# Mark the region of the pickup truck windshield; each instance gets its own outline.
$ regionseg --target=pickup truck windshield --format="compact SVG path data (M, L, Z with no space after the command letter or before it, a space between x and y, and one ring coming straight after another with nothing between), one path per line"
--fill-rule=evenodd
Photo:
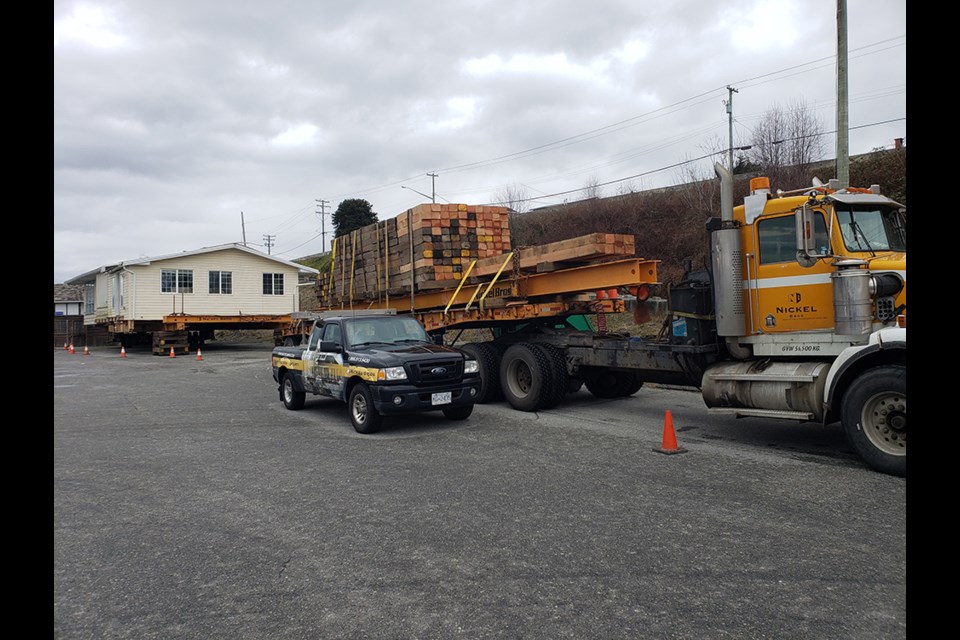
M406 345L418 343L429 343L430 339L426 332L416 319L409 317L389 316L391 317L363 318L345 320L345 333L348 346L356 347L370 344L391 345Z

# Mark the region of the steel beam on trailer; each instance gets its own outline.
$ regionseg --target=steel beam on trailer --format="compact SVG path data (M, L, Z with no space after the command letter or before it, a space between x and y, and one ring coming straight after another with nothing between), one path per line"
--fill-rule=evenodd
M540 296L557 296L657 283L657 265L660 260L629 259L579 266L546 273L523 274L502 280L496 284L490 294L495 298L519 297L527 299ZM475 293L471 282L452 297L449 289L432 291L422 290L416 292L416 310L442 309L449 305L449 313L453 313L459 308L464 308ZM410 297L398 297L385 301L355 302L354 309L369 309L392 308L402 312L409 312L411 307Z
M204 324L232 324L236 325L249 324L276 324L278 329L288 325L292 322L292 315L277 315L260 314L256 315L219 316L211 315L172 315L164 316L163 321L165 327L176 330L184 330L187 325Z
M495 323L531 320L542 317L559 317L571 315L597 312L598 308L607 313L616 313L625 311L624 301L620 299L583 302L556 302L511 304L500 307L473 308L468 310L458 309L447 312L439 311L431 311L415 312L414 314L428 332L455 326L463 326L467 328L474 323Z

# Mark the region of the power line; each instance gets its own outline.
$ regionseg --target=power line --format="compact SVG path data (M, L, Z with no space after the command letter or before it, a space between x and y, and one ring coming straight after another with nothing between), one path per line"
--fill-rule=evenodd
M714 99L726 91L726 84L713 89L642 114L600 127L526 149L490 158L439 169L436 171L445 173L458 172L488 166L577 144L642 123L644 118L664 116L681 108L686 109ZM751 77L729 84L747 88L771 81L816 70L833 64L837 55L830 55L803 63L783 68L779 70ZM907 35L903 34L850 50L859 53L856 57L874 54L906 43L897 44L878 49L876 47L905 39ZM417 175L361 190L344 193L333 197L348 197L352 195L375 193L392 188L413 180L422 174ZM819 67L807 68L813 65L820 65ZM786 72L796 72L785 76Z
M726 154L728 150L724 149L719 151L709 153L699 157L690 159L637 174L596 184L591 186L598 188L646 176L697 162L721 154ZM813 135L801 135L761 144L750 144L734 147L733 150L745 150L751 147L773 144L780 144L791 141L799 140L811 137L817 137L837 134L836 130L821 133ZM526 202L583 191L583 187L577 188L529 198L518 199L517 202ZM850 128L850 131L905 120L905 118L896 118Z

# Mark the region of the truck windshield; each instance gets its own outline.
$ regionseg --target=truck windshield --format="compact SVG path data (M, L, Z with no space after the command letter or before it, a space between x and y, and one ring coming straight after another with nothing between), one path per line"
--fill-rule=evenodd
M430 341L426 332L416 319L409 317L392 317L362 318L351 319L345 322L345 328L348 345L353 347L376 344L384 345L406 345L416 343L426 343Z
M844 243L847 249L854 252L906 251L906 216L901 210L888 207L873 207L859 207L837 208L837 216Z

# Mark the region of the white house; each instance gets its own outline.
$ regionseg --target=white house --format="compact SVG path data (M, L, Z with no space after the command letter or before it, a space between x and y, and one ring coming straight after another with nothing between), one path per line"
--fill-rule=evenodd
M160 330L164 317L176 314L191 316L216 316L234 319L253 316L280 316L300 310L298 285L301 275L317 275L317 270L251 249L237 242L169 255L136 259L103 266L68 280L66 284L84 286L84 325L110 325L110 332L123 333Z

